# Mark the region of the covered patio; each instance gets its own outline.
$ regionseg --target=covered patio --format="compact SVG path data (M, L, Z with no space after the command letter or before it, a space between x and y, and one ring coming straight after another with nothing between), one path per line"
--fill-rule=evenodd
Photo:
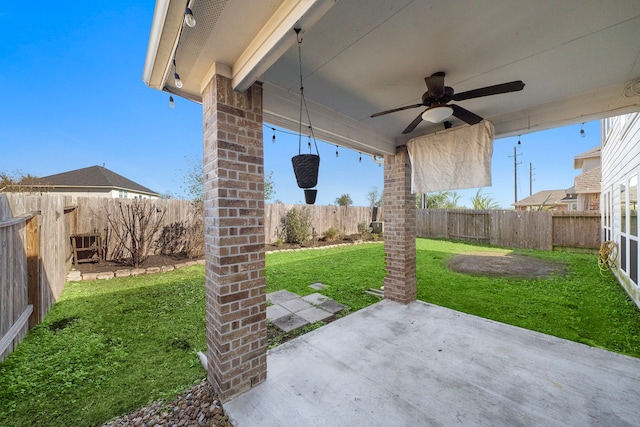
M408 412L407 424L448 424L458 413L466 423L507 424L545 423L540 412L566 407L566 417L551 415L548 419L608 424L611 416L626 422L636 412L624 402L638 401L637 377L625 377L622 371L638 372L637 361L499 325L416 302L415 199L411 191L412 166L406 145L425 135L455 133L485 118L499 138L640 110L640 97L627 95L626 87L640 78L640 4L635 0L576 0L521 3L507 0L459 1L397 0L208 0L175 1L157 0L143 75L146 85L202 104L205 200L207 359L209 380L235 417L252 406L258 409L276 389L317 385L318 406L331 406L331 398L355 414L350 425L366 424L369 416L355 398L366 400L370 406ZM384 159L385 257L385 301L273 352L267 359L264 236L264 169L263 122L293 130L312 129L316 139ZM333 334L349 337L361 328L371 332L359 342L342 342L344 353L314 344L314 339ZM283 397L289 406L285 416L274 405L271 424L307 425L304 414L296 415L298 399ZM309 366L307 358L318 359L317 351L324 355L326 378L319 382L311 365L289 378L281 370L286 366ZM422 113L443 105L452 114L443 121L427 122ZM614 387L629 384L615 408L608 412ZM310 122L301 113L300 77L303 82ZM585 375L591 378L592 393L580 398ZM367 376L374 369L386 380L377 387ZM343 381L345 394L323 393ZM514 90L492 92L491 87L509 82ZM262 410L255 410L245 425L255 425ZM585 367L564 373L578 359ZM620 372L608 370L611 360L620 365ZM507 371L505 383L491 374ZM418 405L423 390L428 412ZM336 365L359 366L336 372ZM317 425L331 425L334 420L318 420ZM423 356L434 365L419 363ZM302 66L297 60L302 45ZM443 402L456 405L449 411ZM432 356L434 346L443 350Z
M225 403L224 407L234 426L436 426L462 425L485 426L633 426L638 424L640 391L640 360L524 329L511 326L418 301L407 305L382 301L278 347L268 353L267 380L259 386Z

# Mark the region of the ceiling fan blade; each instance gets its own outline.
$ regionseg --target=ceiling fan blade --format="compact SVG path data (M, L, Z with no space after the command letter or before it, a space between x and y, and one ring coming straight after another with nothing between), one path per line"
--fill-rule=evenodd
M402 134L407 134L412 132L422 121L422 112L403 130Z
M424 105L422 104L412 104L414 105L410 105L393 109L373 114L369 117L373 118L384 115L396 112L405 110L420 107Z
M425 82L427 86L429 92L433 97L440 98L444 93L444 86L445 72L437 72L428 77L425 78Z
M481 97L494 95L499 94L519 91L523 89L526 84L521 81L513 81L511 82L505 83L492 86L489 86L459 93L453 95L452 100L458 101Z
M482 121L483 118L473 113L472 112L461 107L453 104L449 105L453 110L453 116L454 116L470 125L476 124Z

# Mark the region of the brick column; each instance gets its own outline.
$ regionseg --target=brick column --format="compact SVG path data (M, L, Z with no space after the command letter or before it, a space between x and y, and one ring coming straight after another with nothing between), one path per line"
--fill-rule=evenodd
M266 320L266 295L264 237L264 173L262 115L262 86L256 83L244 93L233 91L230 79L215 75L203 91L204 188L205 194L206 322L208 378L223 401L242 393L266 379L266 357L267 343Z
M411 192L411 166L406 146L398 148L396 155L385 155L384 164L384 201L385 231L384 236L385 258L387 275L384 280L384 295L386 299L406 304L416 300L416 214L415 199Z

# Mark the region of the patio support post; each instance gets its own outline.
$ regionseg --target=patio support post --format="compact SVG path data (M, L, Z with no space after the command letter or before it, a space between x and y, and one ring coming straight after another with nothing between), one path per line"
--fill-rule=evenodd
M267 348L265 259L264 240L264 166L262 120L262 86L258 82L242 94L233 90L231 80L215 74L202 93L203 105L205 254L206 262L206 327L208 379L224 402L266 380L266 352Z
M384 280L384 295L386 299L406 304L416 300L416 212L415 199L411 192L411 166L407 146L398 147L395 155L385 155L384 164L384 189L385 231L384 240L386 269L387 274Z

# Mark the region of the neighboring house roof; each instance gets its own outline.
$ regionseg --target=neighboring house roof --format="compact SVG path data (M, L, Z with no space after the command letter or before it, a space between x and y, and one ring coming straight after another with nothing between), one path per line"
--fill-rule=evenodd
M561 201L562 203L566 203L567 204L577 202L577 196L576 191L574 186L571 187L565 190L565 196Z
M107 189L113 189L133 191L150 195L158 196L158 193L104 167L98 166L93 166L47 176L39 178L34 180L33 184L42 187L65 187L69 188L78 187L87 187Z
M563 204L567 203L562 201L567 195L567 190L561 189L563 190L544 190L536 193L532 195L513 204L513 206L540 206L544 204L546 206Z
M574 157L574 169L581 169L583 165L584 160L591 159L596 159L601 157L601 146L597 146L578 155Z
M574 180L575 192L580 194L589 193L600 193L601 189L600 183L601 181L601 166L589 170L577 176Z

